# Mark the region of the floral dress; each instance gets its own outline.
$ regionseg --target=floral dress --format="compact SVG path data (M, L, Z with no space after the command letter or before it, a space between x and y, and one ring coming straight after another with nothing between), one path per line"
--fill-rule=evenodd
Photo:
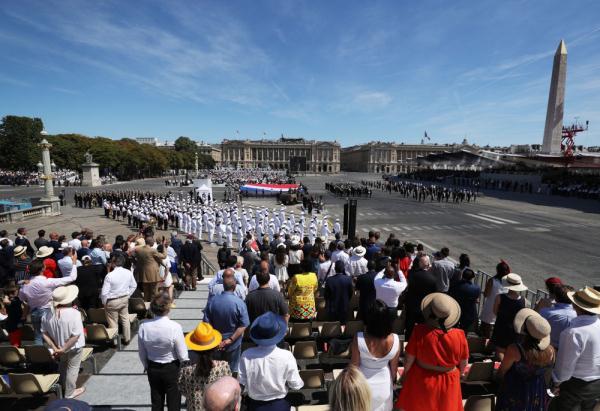
M178 383L181 394L186 397L187 409L194 411L204 411L203 402L203 396L205 387L216 381L222 377L232 375L229 365L226 361L214 361L212 369L207 379L196 377L195 370L196 365L189 361L183 363L180 372Z
M316 315L315 296L315 290L317 290L318 284L316 273L304 273L293 276L288 288L289 302L289 309L291 318L298 320L310 320Z

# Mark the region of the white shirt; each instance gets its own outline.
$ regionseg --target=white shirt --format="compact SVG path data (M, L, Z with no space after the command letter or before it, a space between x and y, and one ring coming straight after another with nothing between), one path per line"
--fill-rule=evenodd
M270 277L268 285L272 289L279 292L280 291L280 287L279 282L276 276L270 273ZM250 292L254 290L259 288L259 285L257 280L256 275L254 276L253 276L249 283L248 292Z
M139 357L146 370L149 361L165 364L176 360L185 361L189 359L187 350L181 325L165 316L158 316L152 319L143 321L138 331L139 351Z
M296 361L293 355L290 351L281 349L273 345L271 346L259 346L248 349L242 353L238 378L241 385L243 385L252 399L259 401L268 401L283 398L287 395L288 387L295 390L302 388L304 384L299 374Z
M68 243L69 247L70 247L77 251L78 250L81 248L81 242L79 239L75 238L73 239L71 239Z
M327 272L329 271L329 276L332 276L335 272L334 266L331 265L335 264L330 260L327 260L319 265L318 273L318 277L319 281L325 281L325 280L327 276ZM331 271L330 269L331 266Z
M107 274L104 280L100 297L103 304L106 305L107 300L126 296L128 297L132 295L136 288L137 284L131 271L122 267L116 267L115 269Z
M363 257L355 256L351 256L346 267L346 274L353 277L356 277L365 273L368 271L367 264L368 266L368 261Z
M71 349L77 349L85 346L85 341L82 318L80 312L73 308L59 308L53 311L48 311L42 319L41 331L49 336L60 349L71 337L78 336L78 339Z
M553 379L556 383L561 383L568 380L573 377L586 381L591 381L600 379L600 320L598 316L584 315L580 315L572 319L570 327L564 330L560 335L558 352L557 357L552 375Z
M338 261L343 261L345 266L347 264L349 259L349 255L343 250L335 250L337 251L333 251L331 257L331 261L334 263Z
M383 277L382 273L379 273L374 280L374 285L376 293L376 298L384 301L389 308L395 308L398 304L398 299L407 286L406 280L402 272L400 270L398 273L400 280L399 282L392 278L390 279Z

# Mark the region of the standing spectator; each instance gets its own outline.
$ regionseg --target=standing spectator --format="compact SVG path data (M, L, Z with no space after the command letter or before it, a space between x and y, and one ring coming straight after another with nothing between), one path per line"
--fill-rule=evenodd
M357 277L368 272L368 267L367 269L368 261L364 257L366 253L366 249L361 246L355 247L347 265L346 272L349 276L353 277Z
M320 284L324 284L329 275L333 274L334 268L334 263L330 260L331 254L328 249L325 253L321 254L320 258L320 262L318 270L318 280Z
M0 285L3 285L10 281L14 279L15 271L14 262L14 247L10 246L7 239L0 240Z
M282 288L284 287L289 278L287 269L289 262L289 258L287 253L285 244L282 244L277 245L275 254L273 258L274 274L278 279Z
M46 231L42 229L38 231L38 238L34 240L34 244L37 250L43 246L45 246L48 244L48 240L45 237Z
M374 261L369 261L367 266L368 270L365 274L358 276L355 287L359 294L359 318L365 320L369 306L376 300L376 293L374 285L374 281L376 274Z
M460 319L460 306L453 298L445 294L435 292L424 298L421 304L421 310L425 319L425 323L416 325L406 347L406 355L404 371L402 376L403 386L398 400L395 408L408 411L415 410L435 410L454 411L463 410L460 378L468 362L469 354L467 341L463 330L453 328Z
M268 311L253 322L250 331L250 337L257 346L244 351L241 360L239 378L240 384L247 390L248 398L248 411L262 410L289 411L290 405L286 398L288 387L292 389L301 389L304 384L299 374L296 361L292 353L288 350L281 349L276 346L284 337L287 331L287 324L282 317Z
M231 377L223 377L207 387L205 391L203 405L204 409L208 411L239 411L241 402L241 389L238 381Z
M331 260L334 264L337 261L342 261L346 267L350 257L349 256L345 251L345 246L344 242L340 241L338 241L335 247L336 247L334 251L331 254Z
M334 381L329 391L329 403L330 411L345 411L349 410L356 411L372 411L371 400L371 392L367 381L363 375L355 365L350 365L346 367Z
M204 321L210 324L223 335L223 340L219 345L219 349L217 358L228 362L233 374L238 372L240 359L242 338L245 330L249 323L248 312L245 303L233 293L236 287L236 279L230 274L227 269L228 275L223 277L223 284L224 292L211 298L204 311Z
M565 285L556 285L553 289L555 301L551 306L540 309L540 315L548 321L551 327L551 344L555 349L559 349L559 342L560 334L566 329L570 327L572 320L576 318L577 314L572 305L567 293L574 290L570 287Z
M379 411L392 411L393 397L393 384L396 378L400 349L400 344L398 335L392 332L393 316L384 301L376 300L371 306L365 319L365 332L357 332L352 344L352 364L358 367L367 380L371 393L371 409Z
M345 267L343 261L339 260L335 263L335 273L327 278L325 285L324 298L325 296L327 314L329 321L338 321L343 325L345 325L347 320L349 309L349 303L353 293L353 288L352 279L345 274Z
M166 399L167 407L169 411L181 410L181 396L178 386L178 382L180 363L189 359L182 328L180 324L168 318L171 302L167 294L163 293L154 296L149 309L156 316L152 319L143 321L138 331L139 351L139 356L147 375L151 391L152 410L162 410Z
M79 289L79 294L78 298L79 304L84 310L91 308L98 308L100 293L102 287L105 269L105 267L98 265L93 265L90 256L84 256L82 260L82 265L77 268L77 278L75 282Z
M223 242L222 246L217 252L217 258L218 264L220 269L225 269L227 260L231 254L231 252L227 246L227 242Z
M185 340L188 349L193 352L194 357L192 361L186 362L182 365L179 376L178 383L181 394L186 397L186 401L187 409L193 411L200 411L204 410L203 404L205 387L213 383L222 377L227 376L231 376L231 371L226 361L213 361L213 355L222 340L222 335L209 324L201 321L194 330L186 335Z
M430 258L426 255L421 255L415 259L413 266L413 270L410 276L410 281L408 284L405 296L405 310L406 314L405 337L409 340L413 329L416 323L421 323L425 321L421 309L421 302L429 294L436 292L437 288L437 283L434 275L431 270ZM418 268L414 271L415 266Z
M288 275L294 275L301 272L301 263L304 259L304 254L299 240L295 235L291 241L289 250L288 255L289 262L288 269Z
M481 288L472 282L476 274L470 268L466 268L461 271L461 278L457 281L451 284L449 294L451 296L459 303L461 310L461 315L458 326L466 332L470 331L474 331L477 324L478 315L477 314L477 304L478 304L481 292Z
M481 322L480 332L483 337L487 338L491 338L493 329L496 319L496 315L494 311L494 304L498 295L507 292L502 283L502 278L511 272L510 268L504 260L501 260L501 262L497 264L495 276L487 280L484 291L484 296L485 298L480 316Z
M30 311L32 325L34 329L35 337L34 341L36 345L42 345L42 334L41 327L42 319L46 314L50 312L52 299L52 292L58 287L71 283L77 279L77 271L74 265L69 276L58 278L49 279L42 275L44 270L44 264L42 260L36 259L30 264L30 281L21 288L19 294L19 298L28 305L29 313ZM77 257L73 255L73 263Z
M132 272L124 267L126 260L124 255L119 254L114 256L111 262L111 267L115 267L105 277L100 296L102 303L105 307L107 320L109 328L118 328L120 323L123 331L124 344L128 344L131 338L129 315L128 309L129 305L129 298L137 288L137 284L133 276Z
M18 283L28 279L29 277L29 266L31 263L31 258L27 255L25 247L21 246L16 246L13 251L15 259L14 265L15 275L15 281Z
M407 284L406 280L402 272L397 268L396 264L388 263L387 267L375 277L374 284L377 299L384 301L391 311L397 311L399 297L406 288Z
M76 257L76 251L70 247L66 247L62 250L63 256L61 259L57 261L58 270L61 277L67 275L71 272L73 265L73 257L74 253ZM77 259L75 265L79 267L80 263Z
M167 255L159 253L156 249L153 248L155 242L152 237L148 237L143 243L144 245L135 248L135 270L137 277L137 281L142 283L144 298L146 302L152 301L153 297L156 292L157 285L160 281L159 270L160 272L160 265Z
M559 395L551 401L549 411L573 410L579 406L582 411L591 411L600 397L600 318L600 292L590 287L586 287L574 292L569 292L568 295L578 316L571 321L570 327L563 331L560 336L559 349L552 377L554 384L559 388L554 392Z
M79 260L83 260L84 255L85 256L89 256L91 252L89 248L89 240L87 239L82 239L81 242L81 246L77 251L77 255Z
M532 309L524 308L519 311L514 321L515 332L523 336L521 342L509 345L496 376L502 379L495 410L500 411L518 411L522 410L539 411L546 411L548 403L547 388L545 377L546 371L551 369L554 362L555 353L553 348L550 344L550 324Z
M287 322L289 318L289 310L288 306L280 292L272 289L270 283L270 273L261 270L253 279L257 281L259 288L249 293L246 300L250 324L258 317L268 311L270 311L283 317Z
M19 291L18 287L13 284L4 289L4 294L8 299L8 304L6 304L6 310L7 318L4 327L8 333L9 342L12 346L19 347L21 346L22 331L22 327L26 319L27 312L24 308L23 303L18 296Z
M550 277L545 280L545 285L548 292L548 298L542 298L536 303L535 308L536 311L540 312L542 309L550 307L554 304L556 299L555 292L555 288L564 285L561 279L557 277Z
M81 314L73 305L73 301L77 298L78 292L77 286L71 285L53 289L52 296L54 310L46 312L42 320L41 327L44 341L53 351L52 355L59 360L60 383L64 388L64 394L66 398L75 398L85 391L84 387L76 388L77 377L79 373L85 339Z
M449 258L450 252L447 247L443 247L440 251L435 253L434 256L435 260L432 265L433 274L435 275L437 283L437 292L448 292L450 285L451 280L455 272L455 265L451 262Z
M68 246L72 248L76 251L80 249L81 247L80 233L78 232L72 232L71 237L73 238L68 242Z
M259 269L258 273L251 278L248 288L248 293L259 288L259 283L257 279L257 274L262 273L267 274L269 277L268 286L273 290L280 292L280 286L278 281L276 277L272 274L271 275L269 269L270 267L268 261L264 260L259 263Z
M26 248L26 252L30 258L35 254L35 251L26 235L27 235L27 230L23 227L21 227L17 229L17 233L15 235L16 237L14 243L15 246L22 246Z
M184 272L184 283L187 290L195 291L201 263L202 259L201 252L201 248L194 241L194 235L188 235L185 243L181 248L180 256Z
M312 320L316 315L315 295L318 285L317 277L315 273L310 271L310 262L306 260L302 262L304 273L294 275L289 284L288 289L290 316L293 320L299 322Z
M518 274L510 273L502 279L503 287L507 289L509 293L497 295L494 307L494 312L497 317L491 339L491 342L495 349L497 358L501 361L506 350L509 345L516 342L516 335L513 324L516 315L521 309L525 307L525 301L519 293L528 289L523 283L521 278Z
M90 248L91 248L91 252L89 254L92 259L92 265L101 265L106 266L108 261L107 260L106 254L103 249L104 245L103 239L100 238L92 240Z
M183 245L182 241L178 237L178 232L176 231L172 231L171 234L171 246L177 255L179 256L180 254L181 249Z

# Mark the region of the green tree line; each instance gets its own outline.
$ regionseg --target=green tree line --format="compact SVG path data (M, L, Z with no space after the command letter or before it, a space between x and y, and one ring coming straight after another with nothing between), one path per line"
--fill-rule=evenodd
M158 176L170 169L194 169L197 148L194 142L186 137L181 137L176 140L174 150L158 148L148 144L141 144L132 139L126 138L117 140L101 137L90 137L78 134L58 134L45 136L52 145L51 156L58 168L81 170L81 164L85 161L84 155L87 150L93 155L93 161L100 165L101 174L110 173L123 180L136 178ZM12 170L36 171L36 165L41 159L41 151L38 145L42 138L41 132L44 128L42 120L38 118L11 116L5 116L0 125L0 168ZM198 154L199 168L214 168L214 160L208 155Z

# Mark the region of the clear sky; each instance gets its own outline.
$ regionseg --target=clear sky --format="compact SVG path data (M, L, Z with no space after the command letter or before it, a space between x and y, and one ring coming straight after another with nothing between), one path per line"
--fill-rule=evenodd
M376 140L419 143L424 131L437 143L461 142L463 138L481 144L541 143L553 55L562 37L568 48L568 65L565 122L590 119L590 131L579 136L577 144L600 145L600 1L577 1L428 1L259 1L136 1L7 0L0 3L0 116L11 114L42 117L49 133L73 132L114 138L148 136L172 140L181 135L214 143L226 138L276 138L281 135L339 141L345 146Z

